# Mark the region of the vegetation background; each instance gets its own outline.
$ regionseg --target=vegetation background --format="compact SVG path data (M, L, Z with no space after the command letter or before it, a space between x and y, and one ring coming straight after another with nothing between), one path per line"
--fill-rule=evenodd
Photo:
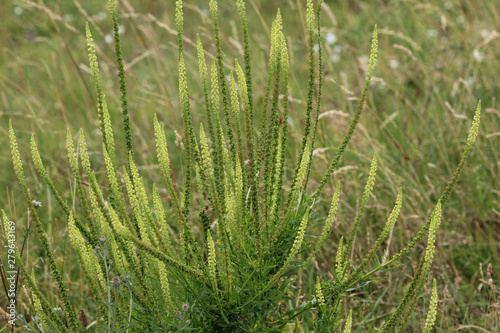
M379 61L361 120L335 178L341 179L343 191L335 230L329 245L319 254L318 269L327 271L333 265L336 246L355 215L357 199L362 191L373 153L377 152L379 168L377 184L370 200L354 251L359 252L371 244L382 228L399 187L404 187L404 206L387 250L394 254L422 226L459 160L477 101L481 98L484 112L477 144L462 177L443 214L443 222L438 235L436 256L431 273L437 280L440 300L436 331L497 332L500 328L500 300L485 283L480 267L492 263L494 283L499 284L500 258L500 112L496 103L500 90L500 30L500 8L495 1L482 0L442 1L392 0L358 1L325 1L322 26L325 60L323 104L315 155L325 162L313 164L310 183L311 189L323 174L348 125L363 84L373 26L377 23L379 34ZM66 190L67 198L74 198L71 173L65 151L66 128L75 133L81 126L88 134L89 146L99 149L99 138L92 79L88 65L84 27L86 20L92 27L111 116L119 119L119 92L116 82L111 22L105 2L96 0L74 1L10 1L0 1L0 206L24 228L27 223L27 213L12 169L8 140L8 120L12 119L20 144L21 154L28 157L30 133L36 133L41 153L58 188ZM173 141L182 124L177 85L177 49L174 18L175 1L125 0L119 2L123 49L126 63L128 90L138 163L152 181L161 177L154 157L153 114L157 113L166 126L166 134ZM307 86L307 51L305 27L305 0L247 0L247 8L256 95L262 94L269 43L270 26L279 6L291 55L291 78L290 130L292 137L300 137ZM361 289L350 302L356 322L354 332L373 331L371 324L389 315L407 286L416 264L410 256L397 271L383 273L385 277ZM208 52L214 52L207 0L188 0L184 2L186 58L190 91L195 122L203 121L203 93L197 80L196 33L200 33ZM44 204L43 216L58 259L71 251L66 218L43 184L37 181L32 162L23 158L32 195ZM236 6L232 0L219 0L221 35L226 59L242 58L242 47ZM78 278L80 273L76 258L63 263L73 302L85 302L85 287ZM47 288L55 290L40 257L37 239L32 236L25 257ZM414 321L423 324L427 303L422 301ZM172 150L174 168L182 168L180 150ZM287 148L294 161L300 143ZM323 197L332 198L335 179ZM304 288L312 288L314 283L304 276ZM115 121L115 134L120 135L121 121ZM414 252L415 258L423 252L423 242ZM323 206L325 216L329 206L328 198ZM0 307L7 299L0 293Z

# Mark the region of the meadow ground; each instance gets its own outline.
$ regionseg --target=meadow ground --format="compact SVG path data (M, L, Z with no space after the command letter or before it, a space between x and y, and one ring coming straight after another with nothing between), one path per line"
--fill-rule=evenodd
M497 332L500 328L500 298L485 282L480 268L492 263L494 284L500 283L500 114L495 98L500 93L500 30L500 8L493 0L427 1L408 0L344 1L325 1L322 28L325 61L323 97L315 154L318 158L312 168L310 186L312 190L324 172L348 125L363 85L373 27L377 23L379 34L379 62L362 116L352 141L326 192L322 213L326 214L335 182L340 179L343 189L336 227L328 244L317 258L318 270L329 271L335 259L332 254L354 218L373 153L377 152L380 170L374 191L361 225L353 256L373 243L393 205L398 188L402 185L404 193L403 210L387 246L388 253L395 253L422 226L459 161L476 104L481 99L484 111L477 144L455 191L444 210L442 226L438 234L436 257L430 274L437 279L440 298L436 332ZM113 52L111 24L106 6L100 1L33 2L23 0L0 2L0 207L19 221L27 221L27 215L11 164L8 136L8 120L12 119L17 132L32 194L43 203L45 223L59 259L70 250L65 216L43 184L37 180L29 154L29 137L36 133L42 155L58 188L63 190L69 202L74 199L74 186L65 151L66 128L75 133L81 127L88 133L89 145L99 151L95 95L88 64L84 27L87 20L93 29L106 93L115 132L120 133L119 98ZM178 70L173 1L120 0L120 15L135 147L142 171L154 182L160 177L154 154L153 113L166 123L167 139L175 142L175 130L180 131L182 124L177 85ZM290 134L300 139L307 88L307 51L305 27L305 0L249 0L247 4L256 99L263 94L271 23L279 6L290 52L291 74ZM424 246L423 241L396 270L382 274L371 284L359 290L350 302L357 320L354 332L372 332L389 313L402 295ZM197 73L196 32L203 39L209 56L215 51L206 1L186 0L185 5L185 36L188 77L195 123L204 122L204 101ZM234 58L242 59L242 46L236 6L229 0L220 1L222 38L228 67L232 69ZM56 289L46 274L49 269L40 258L38 242L31 237L25 260L43 276L39 282L50 290ZM66 274L74 302L85 302L85 286L80 283L77 260L65 260ZM422 324L428 303L422 301L412 321L415 328ZM180 150L173 150L172 157L174 168L182 169ZM287 154L293 157L299 146L298 139L288 146ZM118 135L118 150L124 151L123 139ZM306 275L303 288L314 288ZM94 163L102 163L96 151ZM294 166L287 166L288 176Z

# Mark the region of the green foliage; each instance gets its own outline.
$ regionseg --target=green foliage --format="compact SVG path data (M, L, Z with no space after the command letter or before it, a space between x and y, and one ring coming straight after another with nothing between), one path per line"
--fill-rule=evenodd
M291 163L284 152L290 140L288 130L289 58L280 11L272 25L269 63L259 132L254 122L255 103L244 0L237 0L244 41L244 70L235 62L237 81L224 63L219 26L217 1L212 0L209 5L214 31L216 54L212 60L210 93L204 49L199 35L197 42L199 69L207 115L208 136L201 123L198 138L195 133L191 110L183 42L183 5L181 0L176 1L176 21L179 57L179 97L184 125L184 163L182 189L172 167L164 128L156 115L153 123L158 164L163 176L169 200L166 208L156 184L149 194L134 154L123 59L118 30L118 10L115 0L110 0L114 33L126 150L121 171L108 109L99 75L99 69L90 29L86 26L90 66L97 93L97 111L102 138L102 151L107 182L107 191L100 187L90 161L84 134L80 131L79 154L69 130L67 136L68 155L80 207L71 209L57 190L46 171L34 139L31 145L35 167L67 216L71 243L74 248L97 310L87 314L96 320L96 330L100 332L142 332L195 330L205 332L277 332L292 324L300 331L336 332L343 326L345 332L352 332L352 309L344 325L344 301L351 291L367 284L374 273L391 268L428 233L427 247L412 281L396 310L383 324L380 331L404 331L425 283L433 260L437 232L441 221L441 211L457 181L474 144L478 132L481 109L478 105L462 159L428 221L403 250L384 263L375 261L379 249L395 225L402 206L402 188L398 193L395 205L375 243L357 265L350 259L358 229L365 216L365 209L374 189L378 157L374 155L363 195L349 233L340 239L332 277L316 276L315 293L299 304L295 281L308 271L321 248L331 234L339 205L340 181L336 187L326 219L318 217L317 203L348 145L361 115L375 69L378 51L378 35L375 25L365 84L351 123L326 172L313 193L309 195L307 186L314 154L322 92L323 69L320 33L321 1L314 5L312 0L307 1L306 22L309 67L304 131L291 178L285 175L285 163ZM16 248L16 253L22 273L30 288L41 331L48 327L61 332L81 330L46 234L34 207L25 178L14 130L10 124L9 131L14 168L36 227L47 260L65 310L67 325L49 306L48 300L37 286L33 275L29 276ZM423 331L430 331L436 319L437 290L434 282L432 305ZM324 221L320 235L314 238L307 227L318 220ZM88 191L82 185L82 179L89 180ZM283 185L285 180L291 184L288 192ZM8 220L4 213L4 230ZM320 49L315 53L315 41ZM373 261L375 267L366 270Z

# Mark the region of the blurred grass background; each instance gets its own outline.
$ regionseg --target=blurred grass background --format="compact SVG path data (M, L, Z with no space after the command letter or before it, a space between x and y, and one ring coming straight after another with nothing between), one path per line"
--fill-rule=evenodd
M361 120L340 167L323 197L319 216L326 215L335 180L341 179L342 199L336 231L318 259L318 268L325 273L332 267L337 244L353 221L374 150L380 159L377 182L355 245L354 262L373 243L392 207L399 187L404 191L403 210L388 244L389 254L398 251L423 224L459 161L477 101L482 99L483 111L480 133L475 150L455 191L444 211L442 226L437 239L437 253L431 274L438 280L440 298L437 331L481 331L498 332L500 305L487 286L482 285L480 267L492 263L495 277L500 275L500 114L496 101L500 88L500 31L500 8L494 1L482 0L443 1L391 0L357 1L325 1L322 22L322 37L325 57L323 99L310 188L315 189L347 127L363 85L373 27L376 23L379 31L379 61ZM120 152L125 150L121 136L121 123L110 19L105 1L0 1L0 206L23 227L27 222L27 213L12 170L8 139L8 120L13 119L33 196L44 203L43 215L59 259L70 250L65 217L45 187L38 181L29 156L29 137L35 133L44 160L59 189L74 203L74 195L65 146L66 128L75 133L82 127L86 132L96 168L102 170L94 88L89 72L84 31L85 21L89 22L95 41L105 89ZM155 164L152 124L154 112L164 122L172 144L175 139L174 129L182 133L182 118L177 95L178 58L174 19L175 1L119 0L119 9L130 105L138 163L153 182L161 179ZM291 137L300 138L304 118L307 75L307 50L305 36L305 0L247 0L247 9L257 105L262 105L271 22L280 7L291 58ZM373 332L401 298L423 249L423 242L398 269L381 274L375 282L359 290L350 302L355 311L356 332ZM208 13L208 1L185 0L185 39L191 103L197 128L204 119L203 95L199 81L196 51L193 42L199 33L209 57L213 54L212 26ZM234 58L242 62L242 46L237 9L233 0L219 0L223 47L227 69L234 69ZM74 277L80 275L77 261L63 261L75 301L84 299L85 285ZM40 272L47 271L40 257L35 237L31 237L26 259ZM423 322L430 293L428 289L412 324L416 327ZM181 152L173 147L172 152L177 177L181 176ZM298 146L290 144L288 154L294 160ZM55 290L46 273L40 282Z

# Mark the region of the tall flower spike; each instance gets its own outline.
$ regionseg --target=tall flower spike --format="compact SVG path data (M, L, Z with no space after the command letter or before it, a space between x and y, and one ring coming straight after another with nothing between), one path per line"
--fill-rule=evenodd
M216 187L223 213L225 209L225 190L224 186L225 182L224 172L225 170L224 166L223 147L224 143L222 128L219 113L219 107L220 103L219 98L219 81L217 73L217 68L215 63L215 59L212 59L211 73L212 113L216 134L216 138L211 138L215 145L214 150L214 175Z
M97 111L100 128L101 133L105 136L103 117L103 92L102 85L99 73L99 70L96 53L91 32L89 26L88 22L86 22L86 33L88 52L90 67L93 76L96 89L97 99Z
M179 73L179 93L182 109L185 133L184 141L186 149L185 161L186 163L185 177L184 206L183 204L184 214L187 216L190 210L192 193L192 160L195 154L194 151L195 142L193 124L190 106L188 91L186 71L183 53L180 54Z
M283 88L284 92L283 101L283 111L281 125L282 129L281 140L281 154L280 159L282 163L279 169L278 185L276 183L276 187L280 193L283 185L284 178L285 164L285 151L284 147L287 147L288 125L288 117L289 93L288 89L289 75L289 65L288 50L285 38L283 34L281 34L281 60L283 76ZM281 193L278 197L277 206L281 206ZM274 218L277 218L277 211L276 209Z
M266 135L264 167L264 192L265 208L264 215L265 219L269 224L269 218L268 213L271 207L272 187L273 189L272 178L276 164L277 155L278 153L276 147L278 146L280 122L279 105L280 90L282 73L281 56L281 49L282 45L281 40L283 38L282 27L282 20L279 10L275 22L275 30L272 43L274 44L274 58L273 60L275 69L274 72L272 98L271 108L269 118Z
M124 126L125 141L128 153L133 153L133 146L131 126L130 122L128 100L127 93L127 89L125 77L125 70L124 68L120 37L118 20L117 7L116 0L110 0L109 3L111 15L113 23L114 38L115 44L115 53L118 70L119 82L121 97L123 126Z
M252 78L251 67L250 54L250 50L248 34L248 30L246 18L246 12L245 7L244 0L237 0L237 6L240 14L240 18L242 26L244 42L244 55L245 71L246 85L248 93L248 103L249 125L253 132L253 97ZM253 135L252 137L252 147L253 145Z
M199 67L199 71L203 88L204 97L205 101L205 105L207 116L208 127L209 133L211 138L216 138L213 116L211 109L211 101L209 97L208 79L207 68L203 46L201 41L199 35L197 35L197 47Z
M230 149L232 163L235 164L236 154L236 150L235 146L233 129L231 125L229 109L230 109L229 102L229 92L228 90L224 72L223 56L220 39L219 33L218 16L218 6L216 0L211 0L209 4L211 16L214 28L214 32L216 48L216 57L218 68L219 82L221 90L223 110L227 132Z
M250 183L249 187L252 188L252 177L254 166L254 142L253 97L252 78L251 69L250 52L247 23L246 18L246 12L245 5L243 0L237 0L237 6L239 11L243 34L244 54L245 75L236 61L236 66L238 73L238 81L240 88L240 94L242 94L242 84L244 84L245 94L245 98L241 97L241 101L244 103L245 119L245 126L248 150L248 175L244 176ZM241 80L240 77L240 72L241 74Z
M224 191L224 203L221 203L222 214L218 221L218 226L220 226L221 233L220 242L224 250L223 253L223 263L224 263L227 248L230 244L229 237L227 233L227 224L226 220L227 216L227 203L229 184L230 180L234 179L233 170L231 166L231 162L229 156L226 146L224 137L222 133L222 128L218 127L221 134L222 155L224 164L225 165L224 172L223 186L222 190Z
M94 78L97 96L97 110L100 128L103 139L103 141L106 145L114 164L116 164L112 126L103 91L99 72L99 68L95 49L92 36L87 21L86 26L86 33L88 50L90 67Z
M179 54L183 53L183 1L181 0L176 0L176 5L175 20L177 33L178 41Z
M306 115L304 131L304 135L302 143L301 153L303 153L308 138L310 133L311 120L311 116L313 108L314 87L315 73L315 60L314 39L315 17L314 10L314 6L312 0L308 0L307 4L306 15L306 27L308 36L309 67L308 90L306 106Z
M313 137L311 134L311 116L313 108L315 79L315 63L314 34L314 23L315 21L314 8L312 0L307 0L306 19L306 30L308 37L308 57L309 65L308 86L308 90L306 104L306 110L304 130L301 147L298 157L298 161L301 161L303 156L306 145L307 144L311 145ZM297 174L299 166L298 162L294 173ZM292 188L297 180L295 177L292 181ZM288 196L286 206L292 198ZM312 152L311 148L310 152Z
M311 151L311 160L317 135L318 124L320 111L322 91L323 81L323 53L322 48L321 25L322 0L318 0L316 7L316 28L317 34L316 38L317 42L316 46L318 55L318 81L317 86L316 109L316 113L313 126L312 136ZM305 183L307 187L311 170L311 167L309 167Z
M268 71L261 118L261 138L260 147L258 147L257 156L257 161L265 160L265 165L268 165L267 153L270 149L269 145L270 128L271 130L269 115L269 105L271 90L280 80L274 80L274 86L273 83L273 79L279 78L279 74L275 74L277 70L281 70L279 62L280 62L279 51L280 46L278 43L278 36L281 31L281 15L279 9L276 18L272 23L271 32L271 41L269 57ZM258 163L256 173L260 172L262 165ZM266 182L263 186L267 186ZM265 172L263 176L266 176Z

